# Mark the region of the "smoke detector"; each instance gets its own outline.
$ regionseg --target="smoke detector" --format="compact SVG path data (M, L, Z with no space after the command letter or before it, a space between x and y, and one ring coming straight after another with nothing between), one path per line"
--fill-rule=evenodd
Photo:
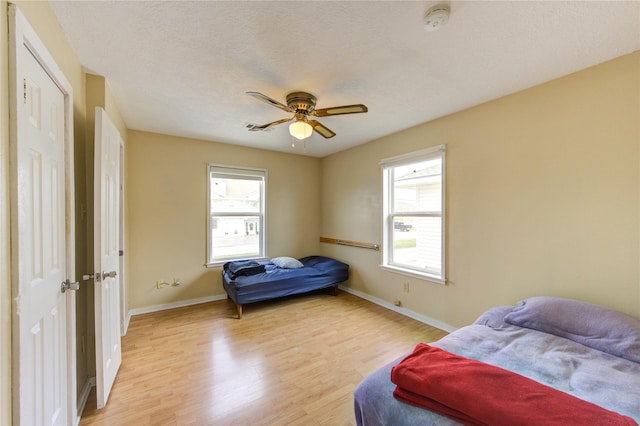
M424 24L425 30L430 31L437 31L441 27L446 24L449 18L450 10L449 5L437 5L432 7L425 13L424 20Z

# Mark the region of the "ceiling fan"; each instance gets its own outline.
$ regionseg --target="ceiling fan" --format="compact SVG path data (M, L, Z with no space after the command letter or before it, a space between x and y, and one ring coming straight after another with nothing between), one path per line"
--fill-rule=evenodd
M316 120L309 120L309 116L320 117L359 113L366 113L368 110L366 106L362 104L358 104L319 109L315 109L316 101L316 97L306 92L295 92L289 93L286 97L287 106L259 92L248 91L247 94L278 108L286 112L293 113L292 117L275 121L262 125L258 125L249 123L245 127L250 131L261 131L269 129L276 125L295 120L289 127L290 134L298 139L304 139L310 137L313 130L325 138L331 138L337 134Z

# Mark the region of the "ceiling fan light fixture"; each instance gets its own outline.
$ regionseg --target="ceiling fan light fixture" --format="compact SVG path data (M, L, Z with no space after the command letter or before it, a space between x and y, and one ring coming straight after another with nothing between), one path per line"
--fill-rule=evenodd
M290 123L289 129L290 135L300 140L306 139L311 136L313 130L312 126L308 123L301 120L297 120L291 124Z

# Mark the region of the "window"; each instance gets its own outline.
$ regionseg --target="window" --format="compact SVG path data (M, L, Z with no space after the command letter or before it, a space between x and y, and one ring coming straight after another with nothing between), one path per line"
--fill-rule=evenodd
M265 254L265 196L266 170L239 168L209 164L208 168L207 241L207 265L211 266L220 264L233 259L241 259L262 258Z
M435 147L400 156L382 160L383 178L383 268L393 271L445 284L444 210L445 200L445 145Z

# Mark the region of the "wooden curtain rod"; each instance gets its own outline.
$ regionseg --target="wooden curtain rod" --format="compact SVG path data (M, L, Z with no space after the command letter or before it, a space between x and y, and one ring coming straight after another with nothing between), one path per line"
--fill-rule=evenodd
M377 244L360 242L348 240L339 239L323 237L320 237L320 242L329 243L348 246L356 247L374 250L379 251L379 245Z

